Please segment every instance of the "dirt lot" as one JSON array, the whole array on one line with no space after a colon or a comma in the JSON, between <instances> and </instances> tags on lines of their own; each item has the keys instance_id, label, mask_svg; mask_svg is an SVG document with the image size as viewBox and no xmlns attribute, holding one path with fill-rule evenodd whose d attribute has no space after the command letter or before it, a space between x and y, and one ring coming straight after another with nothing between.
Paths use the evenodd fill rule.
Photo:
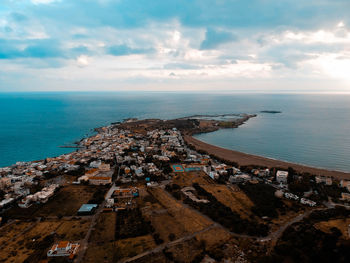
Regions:
<instances>
[{"instance_id":1,"label":"dirt lot","mask_svg":"<svg viewBox=\"0 0 350 263\"><path fill-rule=\"evenodd\" d=\"M211 225L210 221L196 212L186 207L181 203L176 200L169 194L165 192L165 190L158 188L150 188L149 191L167 211L172 218L182 226L185 232L191 233L199 231ZM165 224L168 222L164 222Z\"/></svg>"},{"instance_id":2,"label":"dirt lot","mask_svg":"<svg viewBox=\"0 0 350 263\"><path fill-rule=\"evenodd\" d=\"M223 244L224 243L231 238L231 236L228 232L223 229L219 227L216 227L209 230L199 234L195 237L196 240L205 242L206 249L209 249L219 244Z\"/></svg>"},{"instance_id":3,"label":"dirt lot","mask_svg":"<svg viewBox=\"0 0 350 263\"><path fill-rule=\"evenodd\" d=\"M173 179L173 183L176 184L177 184L182 187L188 186L192 186L193 183L197 183L201 185L215 184L214 183L214 181L207 175L203 172L201 171L199 172L192 172L176 173L176 175Z\"/></svg>"},{"instance_id":4,"label":"dirt lot","mask_svg":"<svg viewBox=\"0 0 350 263\"><path fill-rule=\"evenodd\" d=\"M59 190L59 192L42 207L36 214L38 216L60 216L58 215L67 216L73 216L77 214L77 212L82 204L86 203L90 200L97 188L93 186L75 185L69 185Z\"/></svg>"},{"instance_id":5,"label":"dirt lot","mask_svg":"<svg viewBox=\"0 0 350 263\"><path fill-rule=\"evenodd\" d=\"M116 213L112 212L108 213L104 213L100 214L97 223L92 232L89 242L96 243L102 243L114 241L115 235Z\"/></svg>"},{"instance_id":6,"label":"dirt lot","mask_svg":"<svg viewBox=\"0 0 350 263\"><path fill-rule=\"evenodd\" d=\"M156 247L156 245L152 236L150 235L146 235L144 236L140 236L140 237L124 239L116 241L115 244L116 251L115 252L115 260L119 260L123 258L127 258L135 256L149 249L152 249Z\"/></svg>"},{"instance_id":7,"label":"dirt lot","mask_svg":"<svg viewBox=\"0 0 350 263\"><path fill-rule=\"evenodd\" d=\"M85 256L83 260L84 263L107 262L116 262L113 260L116 247L115 249L115 242L113 241L114 242L109 242L107 243L90 245L87 250Z\"/></svg>"},{"instance_id":8,"label":"dirt lot","mask_svg":"<svg viewBox=\"0 0 350 263\"><path fill-rule=\"evenodd\" d=\"M54 196L49 199L47 203L43 204L34 204L28 208L23 209L16 206L12 208L5 212L4 217L11 219L13 218L18 219L34 219L37 217L64 216L75 216L78 210L83 203L87 203L92 197L94 193L98 188L94 186L74 185L68 185L58 190L58 191Z\"/></svg>"},{"instance_id":9,"label":"dirt lot","mask_svg":"<svg viewBox=\"0 0 350 263\"><path fill-rule=\"evenodd\" d=\"M345 218L343 219L337 219L326 221L321 222L314 224L316 225L314 226L322 231L329 233L331 233L330 229L333 227L335 227L339 229L342 233L342 238L346 239L350 239L348 232L348 227L350 223L350 218L345 219Z\"/></svg>"},{"instance_id":10,"label":"dirt lot","mask_svg":"<svg viewBox=\"0 0 350 263\"><path fill-rule=\"evenodd\" d=\"M251 217L252 214L250 208L254 205L248 196L247 197L243 191L234 191L229 188L225 185L221 185L215 184L217 185L200 185L208 192L209 192L216 197L218 201L227 206L231 208L231 210L236 212L242 216L242 218L247 218Z\"/></svg>"},{"instance_id":11,"label":"dirt lot","mask_svg":"<svg viewBox=\"0 0 350 263\"><path fill-rule=\"evenodd\" d=\"M91 263L100 262L116 262L123 258L127 258L135 256L149 249L153 249L156 245L151 235L147 235L134 238L123 239L116 241L109 242L102 244L97 244L92 245L90 244L86 254L84 258L83 262Z\"/></svg>"},{"instance_id":12,"label":"dirt lot","mask_svg":"<svg viewBox=\"0 0 350 263\"><path fill-rule=\"evenodd\" d=\"M13 225L9 225L0 231L8 231L6 234L1 236L0 262L22 262L30 256L31 256L30 262L36 262L41 259L45 259L47 250L51 247L55 240L66 240L73 241L82 239L86 233L89 223L87 220L79 220L77 219L67 220L61 219L63 220L51 220L40 222L19 222Z\"/></svg>"}]
</instances>

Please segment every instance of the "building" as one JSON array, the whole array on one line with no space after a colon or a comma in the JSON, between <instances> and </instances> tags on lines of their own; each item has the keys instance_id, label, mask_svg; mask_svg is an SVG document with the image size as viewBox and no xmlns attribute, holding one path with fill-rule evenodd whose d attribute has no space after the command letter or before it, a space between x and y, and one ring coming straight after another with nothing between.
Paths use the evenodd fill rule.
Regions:
<instances>
[{"instance_id":1,"label":"building","mask_svg":"<svg viewBox=\"0 0 350 263\"><path fill-rule=\"evenodd\" d=\"M102 172L109 172L110 170L110 164L106 164L102 163L99 167L99 170Z\"/></svg>"},{"instance_id":2,"label":"building","mask_svg":"<svg viewBox=\"0 0 350 263\"><path fill-rule=\"evenodd\" d=\"M340 186L344 188L347 188L348 191L350 191L350 180L341 180L340 182Z\"/></svg>"},{"instance_id":3,"label":"building","mask_svg":"<svg viewBox=\"0 0 350 263\"><path fill-rule=\"evenodd\" d=\"M90 177L89 179L89 183L93 185L104 185L111 184L112 182L112 178L110 177L94 176L95 177Z\"/></svg>"},{"instance_id":4,"label":"building","mask_svg":"<svg viewBox=\"0 0 350 263\"><path fill-rule=\"evenodd\" d=\"M289 172L285 171L278 170L276 174L276 181L279 183L287 184L288 173Z\"/></svg>"},{"instance_id":5,"label":"building","mask_svg":"<svg viewBox=\"0 0 350 263\"><path fill-rule=\"evenodd\" d=\"M56 244L55 243L47 253L47 256L50 257L68 257L71 259L73 259L78 250L79 246L80 246L79 243L71 243L68 241L61 241Z\"/></svg>"},{"instance_id":6,"label":"building","mask_svg":"<svg viewBox=\"0 0 350 263\"><path fill-rule=\"evenodd\" d=\"M124 189L117 189L113 192L112 197L115 198L128 198L137 197L139 196L139 192L137 188L128 188Z\"/></svg>"},{"instance_id":7,"label":"building","mask_svg":"<svg viewBox=\"0 0 350 263\"><path fill-rule=\"evenodd\" d=\"M341 193L341 199L346 201L350 201L350 194L348 193L343 193L345 192Z\"/></svg>"},{"instance_id":8,"label":"building","mask_svg":"<svg viewBox=\"0 0 350 263\"><path fill-rule=\"evenodd\" d=\"M90 215L94 213L98 206L97 204L83 204L78 211L78 215Z\"/></svg>"},{"instance_id":9,"label":"building","mask_svg":"<svg viewBox=\"0 0 350 263\"><path fill-rule=\"evenodd\" d=\"M332 178L330 177L321 176L317 176L316 175L315 180L317 184L322 183L326 184L327 185L332 185Z\"/></svg>"}]
</instances>

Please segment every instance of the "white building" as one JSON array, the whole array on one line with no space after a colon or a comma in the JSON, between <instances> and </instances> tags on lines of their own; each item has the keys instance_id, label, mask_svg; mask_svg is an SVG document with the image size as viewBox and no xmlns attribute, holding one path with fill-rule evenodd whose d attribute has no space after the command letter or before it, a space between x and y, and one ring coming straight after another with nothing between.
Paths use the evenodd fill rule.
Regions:
<instances>
[{"instance_id":1,"label":"white building","mask_svg":"<svg viewBox=\"0 0 350 263\"><path fill-rule=\"evenodd\" d=\"M282 183L285 184L287 183L288 173L289 172L285 171L278 170L276 174L276 179L278 183Z\"/></svg>"},{"instance_id":2,"label":"white building","mask_svg":"<svg viewBox=\"0 0 350 263\"><path fill-rule=\"evenodd\" d=\"M68 257L73 258L77 251L80 245L77 243L71 243L68 241L61 241L58 243L53 245L49 251L47 252L47 256L50 257L55 257L59 256L64 257Z\"/></svg>"}]
</instances>

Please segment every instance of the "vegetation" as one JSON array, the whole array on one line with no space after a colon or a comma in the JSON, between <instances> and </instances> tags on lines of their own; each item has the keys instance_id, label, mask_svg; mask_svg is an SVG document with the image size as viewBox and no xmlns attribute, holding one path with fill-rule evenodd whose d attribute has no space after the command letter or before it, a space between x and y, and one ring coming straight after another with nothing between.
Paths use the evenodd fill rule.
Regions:
<instances>
[{"instance_id":1,"label":"vegetation","mask_svg":"<svg viewBox=\"0 0 350 263\"><path fill-rule=\"evenodd\" d=\"M115 234L116 240L141 236L149 234L155 231L149 222L144 220L141 211L137 208L138 209L126 210L119 210L116 219L116 232Z\"/></svg>"},{"instance_id":2,"label":"vegetation","mask_svg":"<svg viewBox=\"0 0 350 263\"><path fill-rule=\"evenodd\" d=\"M340 240L341 232L336 227L332 228L330 234L322 232L306 221L305 221L291 225L285 232L282 237L278 242L271 256L262 260L266 262L279 262L283 261L294 262L350 262L350 255L347 243Z\"/></svg>"},{"instance_id":3,"label":"vegetation","mask_svg":"<svg viewBox=\"0 0 350 263\"><path fill-rule=\"evenodd\" d=\"M251 210L255 214L260 217L267 216L271 218L277 218L278 214L277 209L284 210L284 205L282 201L274 195L276 189L267 184L242 184L239 186L252 201L254 205Z\"/></svg>"},{"instance_id":4,"label":"vegetation","mask_svg":"<svg viewBox=\"0 0 350 263\"><path fill-rule=\"evenodd\" d=\"M104 201L104 197L108 188L106 187L99 186L99 188L97 188L97 189L94 193L92 197L88 202L90 204L100 204Z\"/></svg>"},{"instance_id":5,"label":"vegetation","mask_svg":"<svg viewBox=\"0 0 350 263\"><path fill-rule=\"evenodd\" d=\"M231 231L237 233L245 233L250 235L259 236L265 236L268 234L269 228L266 224L260 224L257 222L252 220L242 219L238 213L234 212L228 207L219 202L213 195L195 183L193 186L197 191L198 195L203 196L210 202L208 203L198 203L191 200L187 198L185 201L188 205L189 204L208 216L215 221L221 224L226 227Z\"/></svg>"}]
</instances>

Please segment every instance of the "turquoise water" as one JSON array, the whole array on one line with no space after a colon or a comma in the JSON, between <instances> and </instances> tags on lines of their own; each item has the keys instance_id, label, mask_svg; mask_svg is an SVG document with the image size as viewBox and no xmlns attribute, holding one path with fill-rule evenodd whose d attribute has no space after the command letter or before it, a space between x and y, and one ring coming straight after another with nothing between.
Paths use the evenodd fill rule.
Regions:
<instances>
[{"instance_id":1,"label":"turquoise water","mask_svg":"<svg viewBox=\"0 0 350 263\"><path fill-rule=\"evenodd\" d=\"M304 164L346 171L350 171L350 96L338 95L277 95L178 93L165 93L117 92L115 93L6 93L0 94L0 166L10 165L18 161L29 161L57 155L71 151L71 149L58 148L62 145L68 145L91 133L93 128L132 117L141 118L157 118L168 119L193 115L210 114L243 113L257 113L258 117L252 119L238 129L227 129L208 134L203 134L196 136L201 140L224 147L241 151ZM281 110L281 114L258 113L261 110Z\"/></svg>"}]
</instances>

